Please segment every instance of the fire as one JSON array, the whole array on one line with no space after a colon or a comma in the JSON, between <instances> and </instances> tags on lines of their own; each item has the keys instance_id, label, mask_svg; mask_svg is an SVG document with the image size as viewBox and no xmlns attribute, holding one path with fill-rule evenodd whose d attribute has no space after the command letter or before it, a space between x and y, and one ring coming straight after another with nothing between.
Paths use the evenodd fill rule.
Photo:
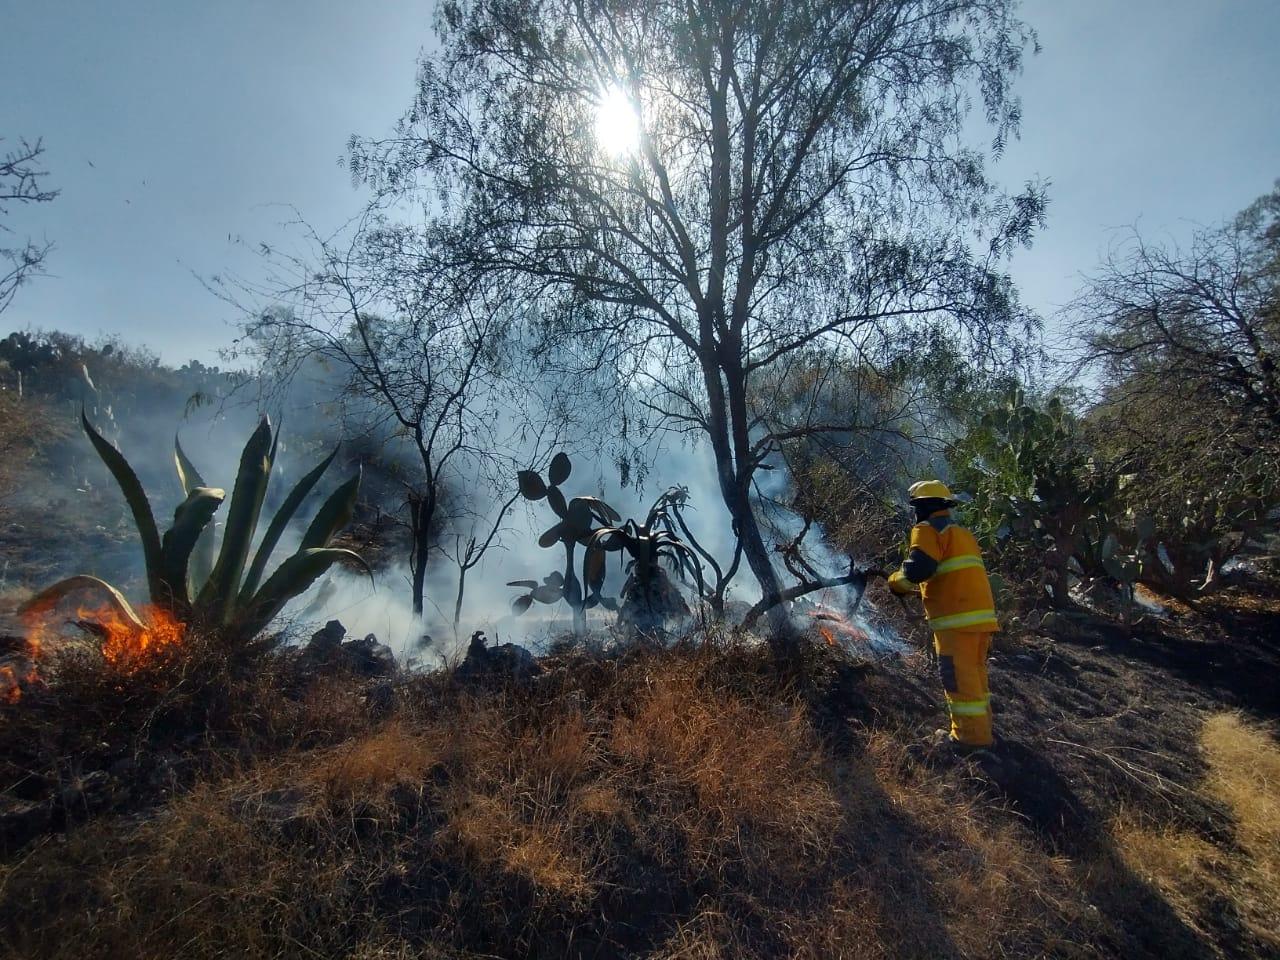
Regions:
<instances>
[{"instance_id":1,"label":"fire","mask_svg":"<svg viewBox=\"0 0 1280 960\"><path fill-rule=\"evenodd\" d=\"M65 637L67 624L74 624L99 639L102 656L112 668L128 673L176 647L184 638L186 625L161 608L149 605L138 608L136 615L141 628L109 603L96 607L79 606L71 617L50 608L41 608L26 615L27 631L27 654L24 659L32 665L29 674L21 677L11 665L0 666L0 700L15 702L21 698L22 687L36 680L35 664L43 647L54 647Z\"/></svg>"},{"instance_id":2,"label":"fire","mask_svg":"<svg viewBox=\"0 0 1280 960\"><path fill-rule=\"evenodd\" d=\"M37 677L33 663L24 668L19 664L11 663L0 664L0 703L13 704L21 700L24 688L36 682Z\"/></svg>"},{"instance_id":3,"label":"fire","mask_svg":"<svg viewBox=\"0 0 1280 960\"><path fill-rule=\"evenodd\" d=\"M39 647L28 640L25 652L14 652L0 658L0 704L14 704L22 699L24 691L40 682L36 666L35 655Z\"/></svg>"},{"instance_id":4,"label":"fire","mask_svg":"<svg viewBox=\"0 0 1280 960\"><path fill-rule=\"evenodd\" d=\"M183 641L186 625L161 608L148 605L139 608L138 613L145 626L140 632L134 624L124 619L110 606L88 609L77 609L77 620L91 625L94 632L101 632L103 656L110 665L128 672L168 652Z\"/></svg>"},{"instance_id":5,"label":"fire","mask_svg":"<svg viewBox=\"0 0 1280 960\"><path fill-rule=\"evenodd\" d=\"M870 638L866 631L843 614L829 607L816 605L809 614L818 632L830 647L840 647L843 640L855 643L866 643Z\"/></svg>"}]
</instances>

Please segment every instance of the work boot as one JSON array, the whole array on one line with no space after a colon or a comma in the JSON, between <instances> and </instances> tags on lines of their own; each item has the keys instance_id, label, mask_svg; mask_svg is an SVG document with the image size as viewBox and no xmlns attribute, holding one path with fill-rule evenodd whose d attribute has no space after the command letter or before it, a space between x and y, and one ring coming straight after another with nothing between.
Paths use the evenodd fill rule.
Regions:
<instances>
[{"instance_id":1,"label":"work boot","mask_svg":"<svg viewBox=\"0 0 1280 960\"><path fill-rule=\"evenodd\" d=\"M930 741L933 745L933 752L940 757L945 757L949 762L971 761L990 773L1000 769L1001 763L996 744L982 746L968 745L951 736L950 730L940 730L935 731Z\"/></svg>"},{"instance_id":2,"label":"work boot","mask_svg":"<svg viewBox=\"0 0 1280 960\"><path fill-rule=\"evenodd\" d=\"M957 757L955 743L947 729L938 729L931 734L908 746L905 753L914 761L919 764L932 767L950 765Z\"/></svg>"}]
</instances>

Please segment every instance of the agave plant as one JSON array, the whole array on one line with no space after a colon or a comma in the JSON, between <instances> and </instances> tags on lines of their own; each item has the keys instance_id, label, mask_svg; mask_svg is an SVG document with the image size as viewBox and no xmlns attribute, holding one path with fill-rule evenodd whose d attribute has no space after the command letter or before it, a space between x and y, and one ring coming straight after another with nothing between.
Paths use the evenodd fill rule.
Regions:
<instances>
[{"instance_id":1,"label":"agave plant","mask_svg":"<svg viewBox=\"0 0 1280 960\"><path fill-rule=\"evenodd\" d=\"M534 601L552 605L562 600L573 610L575 632L580 633L585 629L586 610L599 604L615 610L612 599L601 597L598 590L587 596L575 572L576 546L589 544L596 530L595 524L617 523L621 519L617 511L598 498L584 496L567 500L560 487L571 476L572 466L570 458L562 451L554 456L549 466L547 480L534 470L519 471L518 480L520 494L530 501L546 500L559 519L539 537L539 546L548 549L560 543L565 553L564 573L554 572L540 584L534 580L511 581L508 585L529 590L512 602L513 613L519 614L528 610Z\"/></svg>"},{"instance_id":2,"label":"agave plant","mask_svg":"<svg viewBox=\"0 0 1280 960\"><path fill-rule=\"evenodd\" d=\"M634 629L645 631L661 629L670 618L688 612L688 607L662 568L663 562L682 579L691 578L697 583L699 597L707 593L699 554L677 534L675 514L687 501L687 489L673 486L655 501L641 525L630 519L624 525L604 527L595 531L588 542L583 564L583 580L588 590L588 599L597 598L605 580L606 553L623 552L630 558L626 565L628 576L621 593L620 622Z\"/></svg>"},{"instance_id":3,"label":"agave plant","mask_svg":"<svg viewBox=\"0 0 1280 960\"><path fill-rule=\"evenodd\" d=\"M175 441L175 463L186 497L176 510L171 527L161 535L142 484L125 457L100 434L82 413L82 426L126 498L141 540L151 604L178 621L228 629L245 638L256 635L295 597L303 593L337 561L351 561L369 571L362 558L351 550L329 546L334 536L351 521L358 494L359 471L330 495L308 526L299 548L263 580L270 557L299 507L334 460L336 449L297 483L276 512L251 559L251 549L275 458L278 438L264 416L243 449L219 548L215 555L212 519L225 498L225 491L208 486ZM53 584L24 606L26 613L47 609L68 593L87 588L97 590L120 615L141 629L143 624L119 591L97 578L78 576Z\"/></svg>"}]
</instances>

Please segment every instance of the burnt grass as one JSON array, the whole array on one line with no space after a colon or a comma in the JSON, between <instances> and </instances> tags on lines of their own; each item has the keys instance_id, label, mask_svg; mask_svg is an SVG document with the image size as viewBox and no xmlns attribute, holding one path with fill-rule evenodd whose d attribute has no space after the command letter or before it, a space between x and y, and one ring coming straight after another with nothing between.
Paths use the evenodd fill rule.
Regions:
<instances>
[{"instance_id":1,"label":"burnt grass","mask_svg":"<svg viewBox=\"0 0 1280 960\"><path fill-rule=\"evenodd\" d=\"M1199 787L1207 772L1198 736L1207 716L1230 709L1267 725L1279 719L1280 607L1272 584L1255 584L1131 625L1078 610L1000 637L991 670L1000 746L992 759L959 759L927 743L943 719L940 694L919 625L900 625L921 646L918 655L871 662L815 644L787 665L728 636L697 637L672 649L598 658L568 650L544 658L540 677L521 684L440 674L380 681L304 668L289 650L231 651L218 642L194 644L183 658L127 677L111 676L90 652L66 658L51 683L0 709L0 843L0 955L25 956L854 957L1267 957L1276 946L1225 897L1189 917L1117 850L1110 825L1121 812L1235 852L1234 812Z\"/></svg>"}]
</instances>

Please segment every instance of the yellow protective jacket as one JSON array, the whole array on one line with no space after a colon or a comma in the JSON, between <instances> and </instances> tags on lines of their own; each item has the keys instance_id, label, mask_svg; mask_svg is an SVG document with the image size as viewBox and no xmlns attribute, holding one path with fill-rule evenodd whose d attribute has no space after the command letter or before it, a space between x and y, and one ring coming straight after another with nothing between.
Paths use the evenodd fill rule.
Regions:
<instances>
[{"instance_id":1,"label":"yellow protective jacket","mask_svg":"<svg viewBox=\"0 0 1280 960\"><path fill-rule=\"evenodd\" d=\"M988 632L999 630L991 587L982 559L979 545L971 532L952 521L948 514L942 513L912 527L909 554L901 569L892 574L891 585L900 590L908 583L918 584L931 629L936 633L947 631Z\"/></svg>"}]
</instances>

